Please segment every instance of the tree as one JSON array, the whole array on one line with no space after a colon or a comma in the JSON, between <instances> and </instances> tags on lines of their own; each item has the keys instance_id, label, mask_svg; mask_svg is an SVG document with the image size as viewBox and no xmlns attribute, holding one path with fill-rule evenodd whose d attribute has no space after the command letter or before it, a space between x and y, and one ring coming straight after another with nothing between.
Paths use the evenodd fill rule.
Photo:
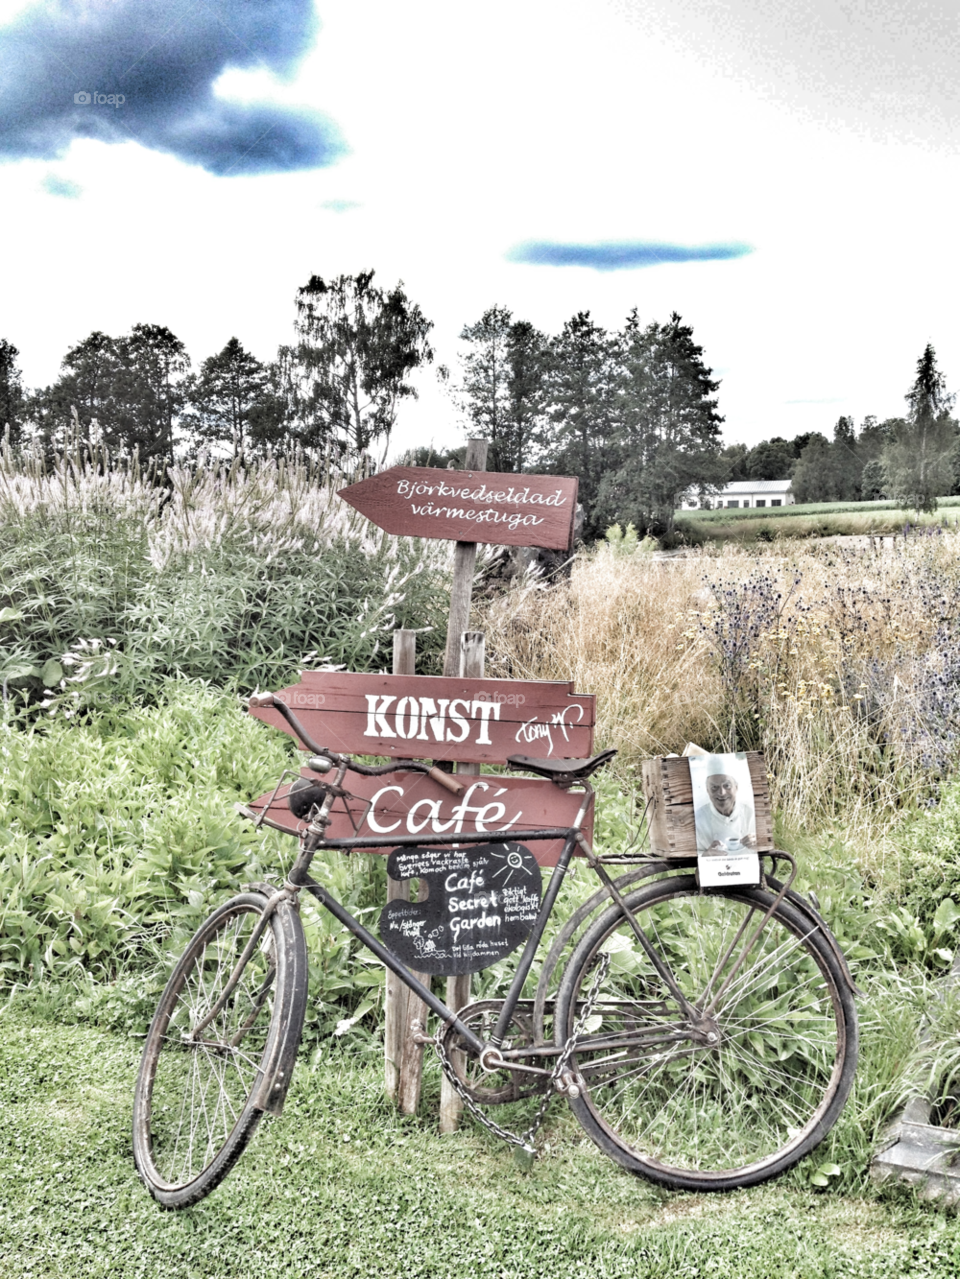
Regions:
<instances>
[{"instance_id":1,"label":"tree","mask_svg":"<svg viewBox=\"0 0 960 1279\"><path fill-rule=\"evenodd\" d=\"M792 443L781 437L774 437L769 440L762 441L747 452L743 463L744 475L738 478L766 481L782 480L791 477L797 458Z\"/></svg>"},{"instance_id":2,"label":"tree","mask_svg":"<svg viewBox=\"0 0 960 1279\"><path fill-rule=\"evenodd\" d=\"M861 474L863 464L860 457L853 419L848 416L841 416L835 425L833 442L830 452L832 495L828 500L837 501L854 501L859 500L861 488Z\"/></svg>"},{"instance_id":3,"label":"tree","mask_svg":"<svg viewBox=\"0 0 960 1279\"><path fill-rule=\"evenodd\" d=\"M619 460L617 409L619 369L619 341L592 321L588 312L580 312L566 322L560 334L550 340L550 363L546 391L546 422L540 455L542 466L549 472L579 477L579 499L584 508L584 538L601 536L610 520L606 520L599 504L601 479Z\"/></svg>"},{"instance_id":4,"label":"tree","mask_svg":"<svg viewBox=\"0 0 960 1279\"><path fill-rule=\"evenodd\" d=\"M618 520L633 522L637 528L668 536L672 533L675 510L687 490L697 487L702 494L718 489L728 474L720 449L720 431L723 418L718 412L716 394L719 384L703 361L703 348L694 342L693 331L675 311L665 324L655 322L641 329L635 310L629 317L623 335L623 360L619 388L620 466L604 485L604 494L615 506Z\"/></svg>"},{"instance_id":5,"label":"tree","mask_svg":"<svg viewBox=\"0 0 960 1279\"><path fill-rule=\"evenodd\" d=\"M25 399L22 385L21 374L17 360L19 353L18 349L6 339L0 339L0 436L9 429L10 439L13 444L19 443L21 417Z\"/></svg>"},{"instance_id":6,"label":"tree","mask_svg":"<svg viewBox=\"0 0 960 1279\"><path fill-rule=\"evenodd\" d=\"M726 468L725 482L741 481L747 479L747 458L750 451L745 444L734 443L724 447L721 451L721 457Z\"/></svg>"},{"instance_id":7,"label":"tree","mask_svg":"<svg viewBox=\"0 0 960 1279\"><path fill-rule=\"evenodd\" d=\"M189 379L185 389L189 410L180 424L191 431L197 443L228 446L233 459L247 453L261 454L280 442L283 416L283 403L275 388L274 370L261 362L244 348L236 337L231 337L221 352L203 361L198 375Z\"/></svg>"},{"instance_id":8,"label":"tree","mask_svg":"<svg viewBox=\"0 0 960 1279\"><path fill-rule=\"evenodd\" d=\"M93 331L88 337L67 351L61 363L61 375L52 385L37 392L31 402L31 416L36 420L45 449L63 450L74 431L71 414L76 411L80 437L76 442L87 447L105 437L112 437L118 422L118 413L116 404L117 380L121 364L117 341L101 331Z\"/></svg>"},{"instance_id":9,"label":"tree","mask_svg":"<svg viewBox=\"0 0 960 1279\"><path fill-rule=\"evenodd\" d=\"M101 441L112 449L128 452L138 451L141 460L167 460L173 457L176 426L184 397L184 378L190 365L184 344L165 326L136 324L128 335L116 339L96 330L64 356L61 375L53 385L37 393L31 406L47 448L62 449L75 432L71 417L76 410L80 445L90 446Z\"/></svg>"},{"instance_id":10,"label":"tree","mask_svg":"<svg viewBox=\"0 0 960 1279\"><path fill-rule=\"evenodd\" d=\"M495 305L486 311L476 323L463 328L459 339L470 344L470 349L461 358L463 377L460 395L463 408L473 431L489 440L488 468L495 471L522 471L542 434L546 401L547 343L545 337L528 321L514 321L510 310Z\"/></svg>"},{"instance_id":11,"label":"tree","mask_svg":"<svg viewBox=\"0 0 960 1279\"><path fill-rule=\"evenodd\" d=\"M865 463L861 476L861 501L871 501L885 498L885 486L886 482L885 469L881 460L877 459L872 459Z\"/></svg>"},{"instance_id":12,"label":"tree","mask_svg":"<svg viewBox=\"0 0 960 1279\"><path fill-rule=\"evenodd\" d=\"M955 398L947 393L944 375L937 368L935 350L929 342L917 363L916 378L906 396L908 411L906 418L893 421L892 436L883 453L888 493L915 508L919 512L936 510L938 496L951 493L954 483L954 453L957 435L957 424L949 414Z\"/></svg>"},{"instance_id":13,"label":"tree","mask_svg":"<svg viewBox=\"0 0 960 1279\"><path fill-rule=\"evenodd\" d=\"M185 398L184 378L189 369L190 361L183 343L165 326L137 324L117 344L120 361L115 383L114 402L117 418L112 430L113 441L129 452L137 451L142 460L172 460L174 452L175 426Z\"/></svg>"},{"instance_id":14,"label":"tree","mask_svg":"<svg viewBox=\"0 0 960 1279\"><path fill-rule=\"evenodd\" d=\"M831 500L833 480L831 458L831 445L825 436L818 432L813 432L810 436L797 462L792 481L792 492L797 503L822 502Z\"/></svg>"},{"instance_id":15,"label":"tree","mask_svg":"<svg viewBox=\"0 0 960 1279\"><path fill-rule=\"evenodd\" d=\"M385 453L400 400L418 395L408 380L413 371L434 359L428 336L432 324L406 295L401 282L387 293L373 285L373 270L353 276L342 275L329 282L315 275L297 292L296 344L280 351L284 387L295 438L305 447L327 449L358 458L379 444Z\"/></svg>"}]
</instances>

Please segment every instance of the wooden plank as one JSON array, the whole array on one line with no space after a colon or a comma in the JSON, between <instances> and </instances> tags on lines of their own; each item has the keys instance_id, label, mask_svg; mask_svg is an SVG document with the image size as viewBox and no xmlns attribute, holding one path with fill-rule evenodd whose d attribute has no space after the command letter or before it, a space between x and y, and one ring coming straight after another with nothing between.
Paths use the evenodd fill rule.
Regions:
<instances>
[{"instance_id":1,"label":"wooden plank","mask_svg":"<svg viewBox=\"0 0 960 1279\"><path fill-rule=\"evenodd\" d=\"M371 778L348 774L349 799L335 801L327 836L336 839L353 837L354 831L349 814L359 825L360 836L383 836L383 847L365 851L386 855L394 848L393 836L432 834L446 834L452 844L459 833L506 833L523 843L523 832L546 827L572 827L583 799L582 792L562 790L547 779L489 774L468 778L465 793L456 797L425 774L399 773ZM265 816L270 826L296 836L303 824L294 816L285 802L289 786L282 786ZM530 848L542 868L556 865L562 848L562 840L531 843ZM272 790L247 806L259 814L274 794ZM583 823L588 840L592 840L592 809ZM300 775L315 781L317 776L304 767ZM369 800L375 802L364 820Z\"/></svg>"},{"instance_id":2,"label":"wooden plank","mask_svg":"<svg viewBox=\"0 0 960 1279\"><path fill-rule=\"evenodd\" d=\"M575 693L571 682L521 681L479 678L303 671L301 683L276 691L275 696L296 712L307 732L328 748L341 752L403 758L431 758L483 764L503 763L511 753L547 758L587 758L592 754L595 717L595 696ZM252 715L294 736L292 729L274 708L251 708Z\"/></svg>"},{"instance_id":3,"label":"wooden plank","mask_svg":"<svg viewBox=\"0 0 960 1279\"><path fill-rule=\"evenodd\" d=\"M650 802L648 813L649 837L652 851L662 856L687 857L696 856L697 849L693 795L688 758L680 757L658 757L643 762L642 771L644 791ZM774 847L772 809L768 779L762 755L758 752L747 752L747 760L754 792L754 809L758 851L768 851Z\"/></svg>"},{"instance_id":4,"label":"wooden plank","mask_svg":"<svg viewBox=\"0 0 960 1279\"><path fill-rule=\"evenodd\" d=\"M464 471L395 466L339 491L339 496L382 529L392 534L462 542L539 547L564 551L571 549L579 483L576 478L485 472L485 460L478 463L468 455Z\"/></svg>"}]
</instances>

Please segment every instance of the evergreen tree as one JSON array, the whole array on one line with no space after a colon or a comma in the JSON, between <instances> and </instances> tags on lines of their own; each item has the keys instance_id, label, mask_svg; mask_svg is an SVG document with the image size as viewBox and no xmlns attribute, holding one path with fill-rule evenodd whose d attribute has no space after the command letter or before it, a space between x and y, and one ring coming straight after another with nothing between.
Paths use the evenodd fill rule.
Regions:
<instances>
[{"instance_id":1,"label":"evergreen tree","mask_svg":"<svg viewBox=\"0 0 960 1279\"><path fill-rule=\"evenodd\" d=\"M881 460L874 458L865 463L861 476L861 501L872 501L880 499L886 496L885 489L886 482L885 469Z\"/></svg>"},{"instance_id":2,"label":"evergreen tree","mask_svg":"<svg viewBox=\"0 0 960 1279\"><path fill-rule=\"evenodd\" d=\"M717 409L716 391L720 386L703 360L703 348L693 341L693 331L675 311L665 324L655 322L641 329L635 310L629 317L622 337L623 358L619 389L619 427L621 458L617 470L606 479L603 489L607 503L615 507L618 520L633 522L638 529L668 536L672 533L675 510L688 490L696 487L702 494L720 487L727 473L720 447L720 429L723 419Z\"/></svg>"},{"instance_id":3,"label":"evergreen tree","mask_svg":"<svg viewBox=\"0 0 960 1279\"><path fill-rule=\"evenodd\" d=\"M929 343L917 363L916 378L906 396L908 411L906 419L894 420L890 440L883 453L888 492L899 500L908 503L918 511L936 509L938 496L951 493L954 483L954 454L957 436L957 425L950 414L954 399L947 391L944 377L937 367L935 350Z\"/></svg>"},{"instance_id":4,"label":"evergreen tree","mask_svg":"<svg viewBox=\"0 0 960 1279\"><path fill-rule=\"evenodd\" d=\"M120 367L116 377L114 396L117 420L113 430L113 441L129 452L138 451L141 460L173 460L176 427L185 399L184 379L189 369L190 361L183 343L165 326L138 323L117 344L120 357Z\"/></svg>"},{"instance_id":5,"label":"evergreen tree","mask_svg":"<svg viewBox=\"0 0 960 1279\"><path fill-rule=\"evenodd\" d=\"M488 470L508 472L521 471L529 463L532 450L542 435L546 396L547 346L545 337L527 321L514 321L511 311L495 305L488 309L476 323L463 328L459 337L471 347L461 358L463 378L459 396L472 432L489 440Z\"/></svg>"},{"instance_id":6,"label":"evergreen tree","mask_svg":"<svg viewBox=\"0 0 960 1279\"><path fill-rule=\"evenodd\" d=\"M542 466L549 472L579 477L579 499L584 509L584 537L591 540L605 532L605 516L599 504L601 482L606 472L619 462L620 452L617 434L619 355L619 341L594 323L587 312L580 312L566 322L561 333L550 341L550 364L547 387L547 422L541 448Z\"/></svg>"},{"instance_id":7,"label":"evergreen tree","mask_svg":"<svg viewBox=\"0 0 960 1279\"><path fill-rule=\"evenodd\" d=\"M280 362L288 412L295 437L304 447L329 449L358 458L376 446L386 450L400 400L418 394L408 379L416 369L434 358L427 338L432 324L406 295L400 283L387 293L373 285L373 270L353 276L342 275L328 282L315 275L297 292L296 344L280 350Z\"/></svg>"},{"instance_id":8,"label":"evergreen tree","mask_svg":"<svg viewBox=\"0 0 960 1279\"><path fill-rule=\"evenodd\" d=\"M11 442L15 445L19 442L21 419L25 400L18 360L19 351L12 343L5 339L0 339L0 438L8 429Z\"/></svg>"},{"instance_id":9,"label":"evergreen tree","mask_svg":"<svg viewBox=\"0 0 960 1279\"><path fill-rule=\"evenodd\" d=\"M244 348L236 337L232 337L221 351L203 362L198 375L189 379L186 389L189 410L180 424L193 434L195 443L227 447L233 458L249 453L260 454L282 443L283 403L275 388L274 370L261 362Z\"/></svg>"},{"instance_id":10,"label":"evergreen tree","mask_svg":"<svg viewBox=\"0 0 960 1279\"><path fill-rule=\"evenodd\" d=\"M860 498L862 463L859 452L853 418L841 415L834 429L834 437L830 452L831 492L830 501L856 501Z\"/></svg>"}]
</instances>

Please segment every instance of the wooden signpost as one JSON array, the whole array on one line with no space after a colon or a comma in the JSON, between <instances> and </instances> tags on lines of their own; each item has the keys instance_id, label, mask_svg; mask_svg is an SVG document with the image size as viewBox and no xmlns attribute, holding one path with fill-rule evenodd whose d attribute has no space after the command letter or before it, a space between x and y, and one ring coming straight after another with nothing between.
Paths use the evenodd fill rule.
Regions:
<instances>
[{"instance_id":1,"label":"wooden signpost","mask_svg":"<svg viewBox=\"0 0 960 1279\"><path fill-rule=\"evenodd\" d=\"M393 836L448 834L452 844L460 833L508 834L522 842L525 831L573 825L583 797L578 791L565 791L542 779L496 774L480 774L466 779L464 792L457 797L423 773L401 772L382 777L349 776L349 796L334 803L327 832L329 839L348 838L354 834L383 837L383 846L365 851L387 855L394 849ZM253 801L248 807L259 815L265 808L264 823L295 835L303 824L287 806L288 784ZM530 846L536 861L543 867L555 866L562 848L562 840L533 842ZM585 830L589 838L592 830L592 814L587 814ZM301 775L316 780L306 768Z\"/></svg>"},{"instance_id":2,"label":"wooden signpost","mask_svg":"<svg viewBox=\"0 0 960 1279\"><path fill-rule=\"evenodd\" d=\"M463 471L397 466L341 490L339 496L391 534L454 540L454 568L443 677L415 676L414 633L395 633L393 675L303 671L301 682L274 695L296 711L306 730L336 752L431 760L472 778L458 797L424 774L402 772L379 778L350 777L351 795L338 802L332 814L329 836L384 835L383 853L390 854L387 902L380 930L413 965L422 960L421 982L429 984L430 972L459 974L447 977L446 1002L455 1012L470 1001L470 974L508 951L535 914L541 867L555 866L562 844L535 843L530 853L517 852L525 829L572 826L583 798L544 780L479 773L481 765L502 764L514 753L539 758L585 758L593 752L594 697L576 694L571 683L485 679L483 634L468 631L477 543L569 550L572 546L578 487L576 478L486 473L487 440L469 440ZM413 1029L426 1023L425 1008L401 982L387 973L385 1048L387 1090L409 1114L419 1101L422 1048L414 1042ZM518 883L495 905L482 894L451 898L437 868L444 857L469 863L468 878L486 873L507 849L515 853L510 868ZM392 851L391 835L449 832L451 846L467 830L509 835L518 845L491 845L466 855L461 848ZM299 828L283 789L252 804L271 825L294 832ZM462 1103L444 1075L442 1082L440 1129L455 1130ZM275 710L255 707L251 713L285 732L293 731ZM419 881L418 901L410 901L410 880Z\"/></svg>"},{"instance_id":3,"label":"wooden signpost","mask_svg":"<svg viewBox=\"0 0 960 1279\"><path fill-rule=\"evenodd\" d=\"M294 710L308 732L336 751L402 758L434 758L462 763L502 763L510 754L525 754L539 758L588 757L595 723L595 697L574 694L572 682L558 682L304 671L299 684L277 691L274 696ZM287 721L273 708L256 708L250 713L288 732Z\"/></svg>"},{"instance_id":4,"label":"wooden signpost","mask_svg":"<svg viewBox=\"0 0 960 1279\"><path fill-rule=\"evenodd\" d=\"M466 471L396 466L338 491L339 496L381 528L393 534L472 543L540 547L562 551L570 548L577 503L578 481L574 478L486 472L478 462L468 458Z\"/></svg>"}]
</instances>

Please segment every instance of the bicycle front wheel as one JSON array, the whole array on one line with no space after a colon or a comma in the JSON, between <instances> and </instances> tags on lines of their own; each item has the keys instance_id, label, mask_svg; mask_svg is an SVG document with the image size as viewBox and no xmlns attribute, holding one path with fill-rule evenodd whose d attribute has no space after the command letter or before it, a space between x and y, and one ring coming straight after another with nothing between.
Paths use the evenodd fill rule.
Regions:
<instances>
[{"instance_id":1,"label":"bicycle front wheel","mask_svg":"<svg viewBox=\"0 0 960 1279\"><path fill-rule=\"evenodd\" d=\"M302 1030L307 988L306 952L299 914L285 901L271 914L244 965L239 967L269 900L264 894L249 891L230 900L211 915L197 931L169 979L146 1039L135 1095L133 1132L135 1165L153 1197L165 1207L186 1207L204 1197L222 1181L246 1146L264 1110L280 1110Z\"/></svg>"},{"instance_id":2,"label":"bicycle front wheel","mask_svg":"<svg viewBox=\"0 0 960 1279\"><path fill-rule=\"evenodd\" d=\"M700 892L692 875L654 882L626 896L627 904L650 946L648 952L618 907L606 911L581 939L564 974L557 999L556 1040L561 1044L571 1035L593 988L596 998L571 1060L582 1090L570 1103L585 1131L615 1162L662 1185L696 1191L740 1188L777 1176L814 1148L834 1124L852 1087L857 1055L857 1022L852 990L820 926L785 900L754 936L775 896L760 887Z\"/></svg>"}]
</instances>

